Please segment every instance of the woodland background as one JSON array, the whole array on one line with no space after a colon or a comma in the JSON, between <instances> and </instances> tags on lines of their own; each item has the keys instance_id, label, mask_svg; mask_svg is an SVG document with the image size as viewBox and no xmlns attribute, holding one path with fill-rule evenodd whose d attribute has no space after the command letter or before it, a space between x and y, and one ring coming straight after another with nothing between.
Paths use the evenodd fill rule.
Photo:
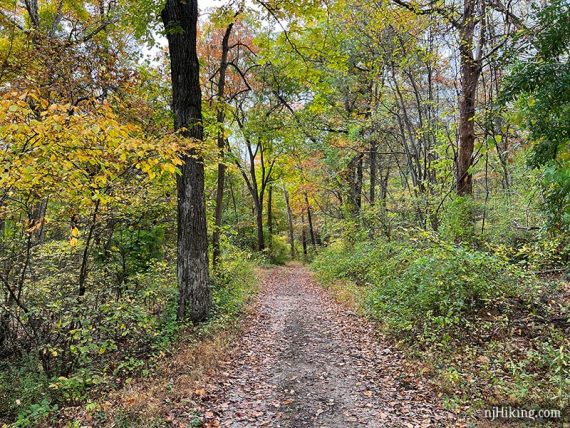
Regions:
<instances>
[{"instance_id":1,"label":"woodland background","mask_svg":"<svg viewBox=\"0 0 570 428\"><path fill-rule=\"evenodd\" d=\"M220 2L202 13L194 42L201 72L188 75L196 80L194 104L172 103L171 67L186 67L176 63L174 44L190 34L170 25L168 12L177 2L110 0L0 0L0 420L25 427L57 420L65 407L82 407L102 424L111 418L97 402L107 392L151 372L156 361L169 358L174 343L211 334L234 323L255 288L254 267L297 259L308 263L331 292L380 322L378 326L412 357L426 364L450 409L473 409L486 403L538 404L565 409L570 404L569 301L568 269L570 253L570 10L566 1L495 0L427 1L264 0ZM195 211L181 212L180 185L188 177ZM181 247L180 232L186 225L199 254ZM187 272L205 294L181 287L181 272ZM188 254L196 269L177 272ZM129 421L128 411L119 409L117 417ZM166 34L171 50L160 48Z\"/></svg>"}]
</instances>

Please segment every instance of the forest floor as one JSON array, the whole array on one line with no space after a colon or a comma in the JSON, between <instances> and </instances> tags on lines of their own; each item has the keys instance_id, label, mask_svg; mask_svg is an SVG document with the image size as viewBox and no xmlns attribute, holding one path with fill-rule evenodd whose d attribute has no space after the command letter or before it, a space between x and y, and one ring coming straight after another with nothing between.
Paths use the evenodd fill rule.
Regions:
<instances>
[{"instance_id":1,"label":"forest floor","mask_svg":"<svg viewBox=\"0 0 570 428\"><path fill-rule=\"evenodd\" d=\"M386 427L459 426L463 424L455 415L442 408L436 395L422 376L420 368L411 367L387 341L377 334L375 326L338 303L312 279L311 274L300 264L263 270L261 290L245 323L242 333L214 375L204 382L203 389L199 389L201 413L206 427L248 427L259 426L292 427ZM183 415L179 414L172 418L178 420Z\"/></svg>"}]
</instances>

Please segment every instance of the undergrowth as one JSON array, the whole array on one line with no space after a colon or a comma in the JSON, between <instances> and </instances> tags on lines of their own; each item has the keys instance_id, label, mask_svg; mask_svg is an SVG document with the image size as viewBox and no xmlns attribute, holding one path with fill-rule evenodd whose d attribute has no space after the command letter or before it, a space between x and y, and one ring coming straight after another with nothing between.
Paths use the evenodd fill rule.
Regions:
<instances>
[{"instance_id":1,"label":"undergrowth","mask_svg":"<svg viewBox=\"0 0 570 428\"><path fill-rule=\"evenodd\" d=\"M212 278L213 307L209 321L197 327L176 321L176 282L173 262L156 261L150 269L134 278L132 293L127 290L113 302L108 301L99 312L101 316L97 320L86 317L89 308L80 306L57 326L64 337L58 344L45 347L40 354L27 353L19 364L10 365L7 361L0 371L0 421L11 421L11 427L22 427L42 425L49 426L64 417L65 409L70 407L81 408L97 412L101 409L93 403L93 399L128 384L137 378L150 376L156 364L168 357L180 341L189 346L214 335L234 322L250 296L255 292L256 284L254 269L257 261L247 252L232 247L226 250L223 263ZM67 375L51 376L44 369L40 359L47 356L54 360L52 364L68 365Z\"/></svg>"},{"instance_id":2,"label":"undergrowth","mask_svg":"<svg viewBox=\"0 0 570 428\"><path fill-rule=\"evenodd\" d=\"M540 279L521 262L507 257L503 252L489 252L449 242L427 232L406 232L391 240L382 239L368 240L356 243L334 242L321 252L311 265L323 284L334 289L335 295L352 294L359 310L378 321L381 328L410 355L428 365L445 396L445 402L451 408L475 409L486 404L503 403L567 408L570 402L570 341L567 334L564 314L568 314L568 301L553 300L554 296L564 295L564 282Z\"/></svg>"}]
</instances>

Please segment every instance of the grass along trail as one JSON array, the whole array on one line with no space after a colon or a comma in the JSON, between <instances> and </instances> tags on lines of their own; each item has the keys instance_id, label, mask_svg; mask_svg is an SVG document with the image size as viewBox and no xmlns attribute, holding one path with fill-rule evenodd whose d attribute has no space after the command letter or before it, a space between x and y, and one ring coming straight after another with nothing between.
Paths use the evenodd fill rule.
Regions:
<instances>
[{"instance_id":1,"label":"grass along trail","mask_svg":"<svg viewBox=\"0 0 570 428\"><path fill-rule=\"evenodd\" d=\"M204 400L205 427L251 427L255 426L296 427L423 427L460 425L453 414L442 409L437 398L419 374L411 375L404 370L403 358L375 333L374 326L335 302L328 293L316 284L307 270L299 264L263 271L262 287L243 332L217 376L206 385Z\"/></svg>"}]
</instances>

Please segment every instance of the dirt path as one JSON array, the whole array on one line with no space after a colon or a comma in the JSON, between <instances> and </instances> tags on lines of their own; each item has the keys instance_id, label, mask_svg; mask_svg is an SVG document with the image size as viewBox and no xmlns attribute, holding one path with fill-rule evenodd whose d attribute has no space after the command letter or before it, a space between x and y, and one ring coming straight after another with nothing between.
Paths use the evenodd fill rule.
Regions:
<instances>
[{"instance_id":1,"label":"dirt path","mask_svg":"<svg viewBox=\"0 0 570 428\"><path fill-rule=\"evenodd\" d=\"M261 292L243 335L214 385L209 386L206 417L206 426L243 427L269 426L274 427L405 427L454 426L453 416L433 403L437 401L420 379L402 373L401 356L375 336L373 326L334 302L324 290L314 283L306 269L299 265L266 270Z\"/></svg>"}]
</instances>

